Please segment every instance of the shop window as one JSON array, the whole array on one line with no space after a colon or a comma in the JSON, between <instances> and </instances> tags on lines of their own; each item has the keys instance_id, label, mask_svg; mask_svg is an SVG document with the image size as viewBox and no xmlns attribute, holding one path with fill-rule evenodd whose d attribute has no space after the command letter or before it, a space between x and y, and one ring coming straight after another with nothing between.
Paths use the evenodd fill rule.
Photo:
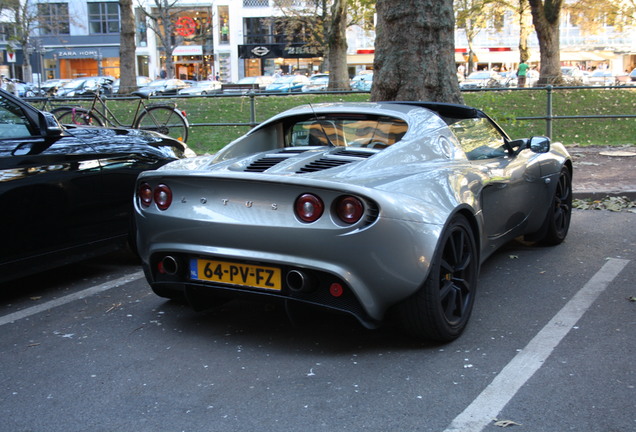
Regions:
<instances>
[{"instance_id":1,"label":"shop window","mask_svg":"<svg viewBox=\"0 0 636 432\"><path fill-rule=\"evenodd\" d=\"M219 24L219 44L229 44L230 42L229 36L230 32L229 23L229 10L228 6L219 6L218 10Z\"/></svg>"},{"instance_id":2,"label":"shop window","mask_svg":"<svg viewBox=\"0 0 636 432\"><path fill-rule=\"evenodd\" d=\"M66 35L70 34L69 19L69 11L67 3L40 3L37 5L38 13L38 18L40 26L40 31L42 35Z\"/></svg>"},{"instance_id":3,"label":"shop window","mask_svg":"<svg viewBox=\"0 0 636 432\"><path fill-rule=\"evenodd\" d=\"M90 34L112 34L120 32L119 23L120 23L119 14L119 8L118 3L110 2L105 2L103 3L88 3L88 10L89 28Z\"/></svg>"},{"instance_id":4,"label":"shop window","mask_svg":"<svg viewBox=\"0 0 636 432\"><path fill-rule=\"evenodd\" d=\"M136 37L136 42L137 46L143 46L141 47L147 46L147 33L146 16L140 8L135 9Z\"/></svg>"}]
</instances>

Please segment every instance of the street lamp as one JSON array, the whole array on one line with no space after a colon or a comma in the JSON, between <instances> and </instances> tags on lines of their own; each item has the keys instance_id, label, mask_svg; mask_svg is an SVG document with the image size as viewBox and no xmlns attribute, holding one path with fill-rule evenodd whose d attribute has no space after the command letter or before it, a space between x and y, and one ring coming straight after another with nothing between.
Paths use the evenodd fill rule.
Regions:
<instances>
[{"instance_id":1,"label":"street lamp","mask_svg":"<svg viewBox=\"0 0 636 432\"><path fill-rule=\"evenodd\" d=\"M31 46L27 47L27 52L29 55L33 54L37 54L38 64L38 68L37 79L38 89L41 85L41 78L44 74L43 55L47 50L43 47L40 39L34 39Z\"/></svg>"},{"instance_id":2,"label":"street lamp","mask_svg":"<svg viewBox=\"0 0 636 432\"><path fill-rule=\"evenodd\" d=\"M96 55L93 57L97 60L98 72L98 76L102 76L102 62L103 56L100 48L98 51Z\"/></svg>"}]
</instances>

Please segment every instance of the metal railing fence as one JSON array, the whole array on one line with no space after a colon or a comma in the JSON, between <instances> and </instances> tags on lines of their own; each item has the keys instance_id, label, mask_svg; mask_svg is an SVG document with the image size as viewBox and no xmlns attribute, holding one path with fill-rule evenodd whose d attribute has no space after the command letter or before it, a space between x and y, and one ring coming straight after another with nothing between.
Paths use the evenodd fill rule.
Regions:
<instances>
[{"instance_id":1,"label":"metal railing fence","mask_svg":"<svg viewBox=\"0 0 636 432\"><path fill-rule=\"evenodd\" d=\"M636 94L636 85L623 85L619 86L554 86L523 88L493 88L462 90L466 104L478 107L490 114L507 130L529 128L528 123L545 122L544 130L532 129L532 135L544 134L553 139L555 122L569 120L589 120L634 119L636 115L631 112L607 112L611 107L612 95L615 90L625 90L630 92L628 96L633 99ZM340 101L369 101L369 93L357 91L338 91L282 94L251 92L243 94L218 94L198 96L173 96L169 98L186 112L191 128L190 143L194 140L203 145L217 136L221 137L218 145L223 145L275 114L284 110L301 104ZM566 98L584 98L583 91L604 92L608 103L604 106L586 106L583 101L576 113L554 114ZM62 105L76 105L85 106L93 100L91 97L66 99L31 98L27 100L39 108L46 110ZM126 116L136 104L136 97L114 96L105 99L110 108L120 116ZM500 96L503 92L520 92L515 104L523 105L514 110L507 104L502 103ZM636 127L630 127L632 137L636 137ZM151 97L158 102L167 97Z\"/></svg>"}]
</instances>

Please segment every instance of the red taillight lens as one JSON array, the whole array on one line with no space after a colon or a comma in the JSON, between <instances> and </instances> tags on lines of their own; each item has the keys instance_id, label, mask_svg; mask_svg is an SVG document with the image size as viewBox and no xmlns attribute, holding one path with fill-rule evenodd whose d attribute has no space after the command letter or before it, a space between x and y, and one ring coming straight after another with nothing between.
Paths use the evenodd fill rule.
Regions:
<instances>
[{"instance_id":1,"label":"red taillight lens","mask_svg":"<svg viewBox=\"0 0 636 432\"><path fill-rule=\"evenodd\" d=\"M361 200L355 197L351 196L343 196L338 199L336 203L336 213L339 218L344 222L348 224L352 224L358 222L362 216L364 212L364 206Z\"/></svg>"},{"instance_id":2,"label":"red taillight lens","mask_svg":"<svg viewBox=\"0 0 636 432\"><path fill-rule=\"evenodd\" d=\"M153 194L153 193L152 189L150 185L146 183L142 183L139 187L138 192L139 199L142 206L147 207L149 207L152 202Z\"/></svg>"},{"instance_id":3,"label":"red taillight lens","mask_svg":"<svg viewBox=\"0 0 636 432\"><path fill-rule=\"evenodd\" d=\"M157 206L161 210L165 210L171 205L172 201L172 193L169 187L164 184L160 184L155 188L154 193L154 200Z\"/></svg>"},{"instance_id":4,"label":"red taillight lens","mask_svg":"<svg viewBox=\"0 0 636 432\"><path fill-rule=\"evenodd\" d=\"M312 194L304 194L297 198L295 205L295 211L298 218L305 222L309 223L314 222L320 218L324 211L324 204L320 198Z\"/></svg>"}]
</instances>

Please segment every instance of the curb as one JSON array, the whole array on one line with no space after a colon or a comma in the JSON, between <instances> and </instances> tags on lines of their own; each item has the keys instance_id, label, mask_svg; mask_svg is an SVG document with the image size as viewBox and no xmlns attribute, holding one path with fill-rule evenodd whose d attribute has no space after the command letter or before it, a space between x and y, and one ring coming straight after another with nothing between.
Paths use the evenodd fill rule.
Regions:
<instances>
[{"instance_id":1,"label":"curb","mask_svg":"<svg viewBox=\"0 0 636 432\"><path fill-rule=\"evenodd\" d=\"M625 197L632 201L636 201L636 190L614 191L588 190L590 191L573 191L573 199L603 199L609 197Z\"/></svg>"}]
</instances>

